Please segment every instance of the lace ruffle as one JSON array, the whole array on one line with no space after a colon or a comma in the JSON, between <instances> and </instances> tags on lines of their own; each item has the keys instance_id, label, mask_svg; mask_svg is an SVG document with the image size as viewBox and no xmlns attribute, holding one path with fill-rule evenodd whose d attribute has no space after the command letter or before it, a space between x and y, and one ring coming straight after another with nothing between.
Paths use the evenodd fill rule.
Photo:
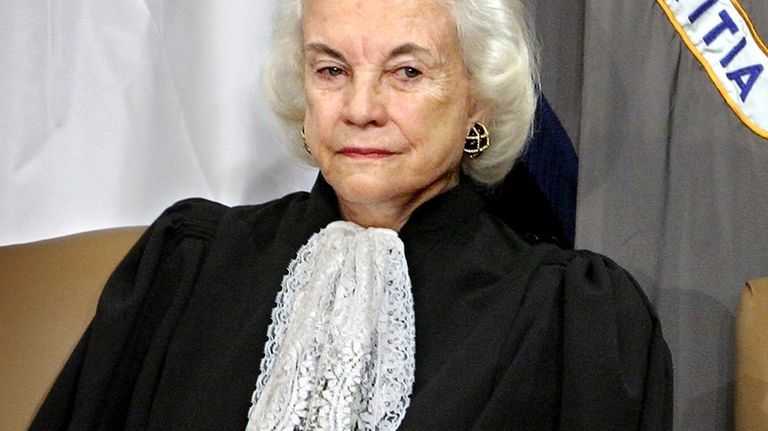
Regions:
<instances>
[{"instance_id":1,"label":"lace ruffle","mask_svg":"<svg viewBox=\"0 0 768 431\"><path fill-rule=\"evenodd\" d=\"M414 377L415 334L413 300L403 244L394 231L380 228L363 228L352 223L340 221L332 223L309 239L290 264L273 312L260 373L252 399L247 430L395 430L401 422L409 403Z\"/></svg>"}]
</instances>

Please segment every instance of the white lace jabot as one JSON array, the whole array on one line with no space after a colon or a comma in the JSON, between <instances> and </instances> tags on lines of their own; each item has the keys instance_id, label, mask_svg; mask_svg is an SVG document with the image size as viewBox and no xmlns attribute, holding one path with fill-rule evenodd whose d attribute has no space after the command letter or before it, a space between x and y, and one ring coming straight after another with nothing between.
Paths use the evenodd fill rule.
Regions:
<instances>
[{"instance_id":1,"label":"white lace jabot","mask_svg":"<svg viewBox=\"0 0 768 431\"><path fill-rule=\"evenodd\" d=\"M363 228L350 222L336 221L312 236L290 264L274 309L260 374L257 380L246 430L394 430L400 425L409 404L414 377L415 332L413 300L403 244L395 231L378 228Z\"/></svg>"}]
</instances>

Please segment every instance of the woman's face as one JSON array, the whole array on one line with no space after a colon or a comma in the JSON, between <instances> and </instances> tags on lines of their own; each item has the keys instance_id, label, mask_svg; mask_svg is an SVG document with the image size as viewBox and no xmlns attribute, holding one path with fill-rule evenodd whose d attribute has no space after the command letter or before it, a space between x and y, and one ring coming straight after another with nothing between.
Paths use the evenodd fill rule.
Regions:
<instances>
[{"instance_id":1,"label":"woman's face","mask_svg":"<svg viewBox=\"0 0 768 431\"><path fill-rule=\"evenodd\" d=\"M457 184L465 135L480 114L471 94L471 83L463 65L454 21L448 9L430 0L310 0L305 3L303 28L305 57L305 87L308 104L305 116L306 141L325 178L333 187L342 205L384 205L400 202L421 202Z\"/></svg>"}]
</instances>

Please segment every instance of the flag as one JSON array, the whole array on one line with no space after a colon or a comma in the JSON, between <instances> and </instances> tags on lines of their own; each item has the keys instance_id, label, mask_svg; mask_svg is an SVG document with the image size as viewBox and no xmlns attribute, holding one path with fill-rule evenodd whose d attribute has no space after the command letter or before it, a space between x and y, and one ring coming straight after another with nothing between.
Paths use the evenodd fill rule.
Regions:
<instances>
[{"instance_id":1,"label":"flag","mask_svg":"<svg viewBox=\"0 0 768 431\"><path fill-rule=\"evenodd\" d=\"M747 109L732 102L746 94L749 102L761 98L768 72L755 72L768 63L768 52L749 35L768 34L768 7L764 1L740 5L734 0L694 0L618 2L586 0L584 20L582 92L579 151L580 163L577 221L577 245L607 254L628 269L642 284L660 314L663 330L672 350L675 376L675 430L722 430L730 427L733 356L733 323L739 295L746 279L768 274L768 139L745 118L767 112L768 107L759 102ZM752 32L745 18L755 25ZM744 39L748 45L738 48ZM750 82L758 74L760 81Z\"/></svg>"}]
</instances>

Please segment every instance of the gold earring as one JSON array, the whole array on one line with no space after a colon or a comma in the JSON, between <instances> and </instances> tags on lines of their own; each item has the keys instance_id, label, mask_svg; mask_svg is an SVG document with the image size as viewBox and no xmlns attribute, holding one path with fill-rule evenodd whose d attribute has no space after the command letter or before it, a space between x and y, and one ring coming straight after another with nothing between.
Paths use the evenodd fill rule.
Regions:
<instances>
[{"instance_id":1,"label":"gold earring","mask_svg":"<svg viewBox=\"0 0 768 431\"><path fill-rule=\"evenodd\" d=\"M307 144L305 137L305 131L303 126L300 131L303 143L305 150L308 154L312 154Z\"/></svg>"},{"instance_id":2,"label":"gold earring","mask_svg":"<svg viewBox=\"0 0 768 431\"><path fill-rule=\"evenodd\" d=\"M490 147L490 137L487 128L481 122L476 122L472 127L468 133L465 141L464 152L471 159L475 158Z\"/></svg>"}]
</instances>

